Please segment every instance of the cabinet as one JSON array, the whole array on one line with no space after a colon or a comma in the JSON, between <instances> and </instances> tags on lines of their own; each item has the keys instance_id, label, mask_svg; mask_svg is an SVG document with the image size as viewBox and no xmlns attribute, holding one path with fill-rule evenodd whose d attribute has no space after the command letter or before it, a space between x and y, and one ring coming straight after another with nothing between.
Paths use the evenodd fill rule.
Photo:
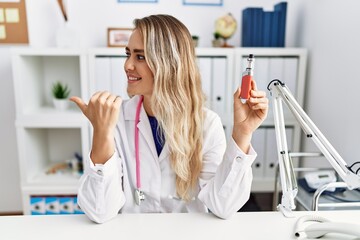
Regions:
<instances>
[{"instance_id":1,"label":"cabinet","mask_svg":"<svg viewBox=\"0 0 360 240\"><path fill-rule=\"evenodd\" d=\"M34 213L34 206L38 209L46 208L46 203L55 200L61 210L61 202L69 201L69 195L75 201L74 210L75 214L77 186L79 175L64 172L60 174L46 174L47 169L53 165L73 157L75 151L84 157L89 153L92 134L90 124L73 103L67 111L58 111L52 106L51 97L51 86L53 82L60 80L68 85L71 89L71 95L77 95L87 101L92 94L99 90L108 90L127 99L126 87L127 81L124 69L124 64L126 57L124 48L96 48L83 50L69 49L41 49L19 48L13 50L12 55L16 110L16 125L24 214ZM242 73L245 69L245 62L248 54L252 53L255 57L254 77L257 83L258 88L267 92L266 88L271 79L277 78L283 81L288 85L300 104L303 105L307 53L305 49L267 48L196 48L199 69L202 77L202 87L207 97L206 105L220 115L227 139L231 138L233 115L232 111L233 94L236 88L240 85ZM254 135L252 143L259 156L253 166L254 179L252 187L252 191L256 192L273 191L274 187L275 169L277 162L276 143L271 105L268 117ZM286 123L289 146L289 150L296 152L300 150L301 129L289 112L285 110Z\"/></svg>"},{"instance_id":2,"label":"cabinet","mask_svg":"<svg viewBox=\"0 0 360 240\"><path fill-rule=\"evenodd\" d=\"M55 174L46 173L51 167L73 158L76 152L81 157L89 153L89 125L75 105L64 111L56 110L52 104L51 87L54 82L60 81L68 85L71 90L71 94L87 98L88 91L87 80L87 56L85 52L79 50L18 48L12 51L12 62L14 81L16 112L16 130L18 143L20 174L23 208L25 214L31 214L32 204L36 202L36 207L40 210L42 205L56 208L56 204L50 203L46 205L45 200L50 196L60 199L71 196L76 203L77 183L80 175L70 171L62 171ZM37 202L40 197L44 200L41 204Z\"/></svg>"}]
</instances>

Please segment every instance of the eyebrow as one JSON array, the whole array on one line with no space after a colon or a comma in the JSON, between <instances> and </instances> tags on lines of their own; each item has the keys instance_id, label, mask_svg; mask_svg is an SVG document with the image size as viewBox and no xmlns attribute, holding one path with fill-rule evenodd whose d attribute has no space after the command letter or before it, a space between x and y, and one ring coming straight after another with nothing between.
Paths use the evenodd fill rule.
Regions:
<instances>
[{"instance_id":1,"label":"eyebrow","mask_svg":"<svg viewBox=\"0 0 360 240\"><path fill-rule=\"evenodd\" d=\"M144 50L142 49L134 49L133 52L138 53L144 53ZM130 50L127 46L125 49L126 51L130 51Z\"/></svg>"}]
</instances>

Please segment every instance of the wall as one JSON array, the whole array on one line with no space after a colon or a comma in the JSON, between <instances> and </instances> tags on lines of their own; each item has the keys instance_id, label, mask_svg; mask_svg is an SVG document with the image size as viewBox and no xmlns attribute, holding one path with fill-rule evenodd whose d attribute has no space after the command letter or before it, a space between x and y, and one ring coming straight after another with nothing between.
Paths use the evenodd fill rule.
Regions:
<instances>
[{"instance_id":1,"label":"wall","mask_svg":"<svg viewBox=\"0 0 360 240\"><path fill-rule=\"evenodd\" d=\"M238 20L238 29L236 33L229 41L229 43L239 47L241 34L240 28L241 22L241 13L244 8L249 7L262 7L266 10L273 10L273 5L281 0L245 0L241 1L233 0L224 0L223 6L187 6L182 4L183 0L160 0L157 4L147 3L117 3L117 0L104 0L100 1L90 0L77 0L75 1L68 1L69 21L70 25L81 35L81 47L106 46L106 31L107 27L132 27L132 22L134 18L142 17L150 14L163 13L174 15L187 25L191 33L200 37L199 43L201 47L209 47L213 36L215 19L230 12ZM36 0L27 0L27 7L29 18L29 27L31 46L54 46L56 29L62 24L62 19L56 1ZM287 42L292 46L294 41L293 18L296 14L296 9L297 1L289 1L288 27Z\"/></svg>"},{"instance_id":2,"label":"wall","mask_svg":"<svg viewBox=\"0 0 360 240\"><path fill-rule=\"evenodd\" d=\"M360 51L356 47L359 40L359 30L355 25L358 20L356 12L360 5L356 0L341 1L331 0L304 0L300 1L289 0L287 21L286 46L291 47L304 47L309 48L309 68L308 87L306 101L309 114L333 144L346 159L353 159L356 155L357 135L360 127L359 122L360 108L356 108L356 92L359 88L357 60ZM158 4L119 3L115 0L73 0L68 3L69 23L81 35L81 47L106 47L106 27L132 27L132 19L155 13L164 13L171 14L183 21L188 27L191 33L200 36L199 47L210 47L213 31L213 24L216 18L230 12L236 17L240 26L241 11L246 7L255 6L261 6L268 10L272 10L272 6L280 0L223 0L224 5L220 7L182 6L182 0L159 0ZM13 88L9 48L17 46L0 46L0 110L1 114L0 123L0 165L0 188L1 192L0 205L0 212L21 211L18 162L14 122L15 118ZM55 0L26 0L30 45L34 47L55 47L55 32L63 22ZM240 33L239 28L236 34L228 43L236 46L240 45ZM305 143L306 149L312 149L312 145Z\"/></svg>"},{"instance_id":3,"label":"wall","mask_svg":"<svg viewBox=\"0 0 360 240\"><path fill-rule=\"evenodd\" d=\"M360 6L360 2L355 0L342 1L332 0L306 0L301 8L299 8L299 17L303 20L299 30L299 34L298 45L305 47L309 49L309 64L306 97L306 109L309 115L320 130L349 165L354 162L360 160L358 154L360 127L360 113L359 100L360 78L360 49L359 45L360 39L360 30L358 26L360 19L358 12ZM304 148L309 151L316 149L312 141L304 140ZM308 165L313 163L307 162Z\"/></svg>"}]
</instances>

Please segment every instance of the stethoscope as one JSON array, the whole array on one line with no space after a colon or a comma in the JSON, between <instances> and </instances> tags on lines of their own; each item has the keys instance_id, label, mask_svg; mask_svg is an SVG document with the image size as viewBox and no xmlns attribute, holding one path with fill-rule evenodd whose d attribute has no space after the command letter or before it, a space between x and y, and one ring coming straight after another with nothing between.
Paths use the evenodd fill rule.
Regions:
<instances>
[{"instance_id":1,"label":"stethoscope","mask_svg":"<svg viewBox=\"0 0 360 240\"><path fill-rule=\"evenodd\" d=\"M137 126L140 121L140 113L141 107L143 100L143 96L140 96L140 98L138 102L136 110L135 123L135 149L136 169L136 187L134 196L136 204L140 206L141 202L145 200L145 196L142 190L141 189L141 183L140 166L139 147L139 130Z\"/></svg>"}]
</instances>

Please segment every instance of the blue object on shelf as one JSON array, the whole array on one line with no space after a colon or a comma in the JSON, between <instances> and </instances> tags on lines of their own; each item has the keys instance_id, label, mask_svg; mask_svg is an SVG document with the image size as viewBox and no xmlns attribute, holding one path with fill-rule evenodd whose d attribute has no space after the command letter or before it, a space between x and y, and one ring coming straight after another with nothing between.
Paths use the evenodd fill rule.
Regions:
<instances>
[{"instance_id":1,"label":"blue object on shelf","mask_svg":"<svg viewBox=\"0 0 360 240\"><path fill-rule=\"evenodd\" d=\"M74 212L73 197L69 197L64 196L60 197L59 198L60 210L60 214L73 214Z\"/></svg>"},{"instance_id":2,"label":"blue object on shelf","mask_svg":"<svg viewBox=\"0 0 360 240\"><path fill-rule=\"evenodd\" d=\"M59 198L55 196L49 196L45 197L45 205L46 213L47 215L58 214L60 213L59 200Z\"/></svg>"},{"instance_id":3,"label":"blue object on shelf","mask_svg":"<svg viewBox=\"0 0 360 240\"><path fill-rule=\"evenodd\" d=\"M286 20L287 6L287 2L280 2L274 6L274 11L264 11L263 8L258 7L254 7L246 8L242 11L242 34L241 38L243 47L285 47Z\"/></svg>"},{"instance_id":4,"label":"blue object on shelf","mask_svg":"<svg viewBox=\"0 0 360 240\"><path fill-rule=\"evenodd\" d=\"M285 41L286 23L287 3L287 2L281 2L277 4L276 4L274 8L275 12L279 12L279 20L278 31L278 35L279 39L278 40L278 46L280 47L284 47L285 45Z\"/></svg>"},{"instance_id":5,"label":"blue object on shelf","mask_svg":"<svg viewBox=\"0 0 360 240\"><path fill-rule=\"evenodd\" d=\"M263 30L263 19L262 21L263 15L263 8L253 8L254 13L253 16L253 21L254 23L252 31L253 30L254 41L252 45L254 47L258 47L262 46Z\"/></svg>"},{"instance_id":6,"label":"blue object on shelf","mask_svg":"<svg viewBox=\"0 0 360 240\"><path fill-rule=\"evenodd\" d=\"M74 197L73 200L74 214L84 214L84 213L81 209L77 202L77 197Z\"/></svg>"},{"instance_id":7,"label":"blue object on shelf","mask_svg":"<svg viewBox=\"0 0 360 240\"><path fill-rule=\"evenodd\" d=\"M248 9L244 9L242 13L242 46L244 47L251 46L251 44L253 41L252 33L253 25L252 16L253 12L252 8L246 8Z\"/></svg>"},{"instance_id":8,"label":"blue object on shelf","mask_svg":"<svg viewBox=\"0 0 360 240\"><path fill-rule=\"evenodd\" d=\"M262 45L264 47L271 47L271 37L272 31L271 26L273 14L272 12L264 11L263 14L263 28Z\"/></svg>"},{"instance_id":9,"label":"blue object on shelf","mask_svg":"<svg viewBox=\"0 0 360 240\"><path fill-rule=\"evenodd\" d=\"M34 196L35 197L30 197L30 203L31 215L42 215L46 213L45 206L45 199L44 197L40 197Z\"/></svg>"}]
</instances>

